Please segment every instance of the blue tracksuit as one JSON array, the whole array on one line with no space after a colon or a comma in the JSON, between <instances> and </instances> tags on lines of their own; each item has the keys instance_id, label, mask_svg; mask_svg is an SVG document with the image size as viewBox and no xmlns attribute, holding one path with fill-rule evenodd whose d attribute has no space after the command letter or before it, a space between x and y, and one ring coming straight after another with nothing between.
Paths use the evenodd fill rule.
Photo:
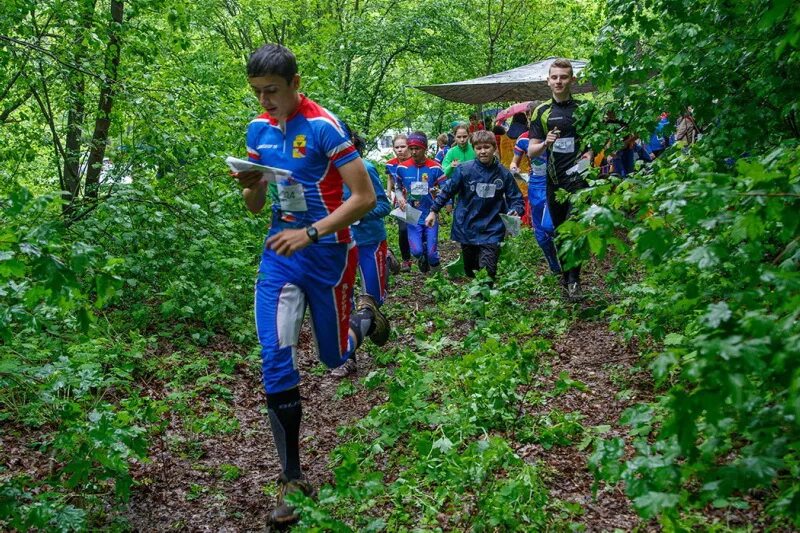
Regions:
<instances>
[{"instance_id":1,"label":"blue tracksuit","mask_svg":"<svg viewBox=\"0 0 800 533\"><path fill-rule=\"evenodd\" d=\"M438 253L438 221L432 229L425 226L424 221L428 214L434 198L429 190L446 179L440 164L433 160L427 159L421 164L416 164L412 158L398 165L397 174L398 180L409 205L421 211L420 219L417 224L408 223L408 237L411 254L418 258L425 254L430 266L437 266L440 261ZM426 245L423 253L423 243Z\"/></svg>"},{"instance_id":2,"label":"blue tracksuit","mask_svg":"<svg viewBox=\"0 0 800 533\"><path fill-rule=\"evenodd\" d=\"M547 199L547 151L545 150L540 156L531 161L531 168L528 183L528 199L531 210L531 218L536 239L552 272L560 273L561 269L553 239L554 238L555 228L550 215ZM528 132L526 132L517 139L514 148L515 153L527 158L529 143Z\"/></svg>"},{"instance_id":3,"label":"blue tracksuit","mask_svg":"<svg viewBox=\"0 0 800 533\"><path fill-rule=\"evenodd\" d=\"M255 288L255 314L256 328L261 347L263 385L268 396L297 386L300 379L296 363L296 347L306 306L310 308L312 328L317 344L320 359L330 367L341 366L355 351L355 343L348 333L358 256L349 227L320 238L318 243L312 244L288 257L280 256L266 246L263 251ZM325 217L343 203L343 181L338 168L360 157L336 116L303 95L297 112L286 121L285 129L281 129L277 120L266 113L253 120L247 128L247 149L250 160L290 171L292 176L276 185L277 198L272 210L271 236L287 228L302 228Z\"/></svg>"},{"instance_id":4,"label":"blue tracksuit","mask_svg":"<svg viewBox=\"0 0 800 533\"><path fill-rule=\"evenodd\" d=\"M388 278L386 231L383 218L387 216L392 209L376 168L369 162L363 161L367 170L376 193L377 205L359 221L351 227L358 249L358 261L363 293L370 294L381 306L387 294ZM350 190L345 185L344 194L344 200L350 197Z\"/></svg>"}]
</instances>

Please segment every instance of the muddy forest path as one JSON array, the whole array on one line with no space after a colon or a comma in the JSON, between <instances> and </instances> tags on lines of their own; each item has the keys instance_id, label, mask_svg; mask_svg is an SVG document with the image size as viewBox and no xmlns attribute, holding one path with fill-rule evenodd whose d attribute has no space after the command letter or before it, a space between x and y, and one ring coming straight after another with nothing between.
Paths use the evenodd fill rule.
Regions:
<instances>
[{"instance_id":1,"label":"muddy forest path","mask_svg":"<svg viewBox=\"0 0 800 533\"><path fill-rule=\"evenodd\" d=\"M646 371L638 368L636 346L622 342L592 306L593 295L603 290L604 265L590 265L585 272L585 285L594 288L585 304L573 306L562 303L556 281L548 274L530 235L512 248L507 246L495 292L478 283L426 277L415 269L393 278L386 310L396 334L382 350L370 345L360 358L357 376L335 380L317 360L306 320L298 350L304 418L301 432L302 462L307 477L316 487L331 485L321 492L319 505L300 526L323 529L448 530L490 529L612 531L651 528L640 522L620 488L602 488L593 496L593 478L587 464L593 436L625 435L617 420L626 408L653 395ZM206 362L200 376L187 381L195 388L204 375L221 387L205 386L185 408L172 411L163 432L152 440L149 463L135 467L137 481L126 517L137 530L262 531L274 502L278 463L266 418L257 347L245 348L223 337L214 337L197 357ZM182 393L175 383L153 383L151 393L168 399ZM444 264L458 256L457 244L447 241L440 246ZM172 346L166 341L153 356L169 358ZM514 268L524 260L528 268Z\"/></svg>"}]
</instances>

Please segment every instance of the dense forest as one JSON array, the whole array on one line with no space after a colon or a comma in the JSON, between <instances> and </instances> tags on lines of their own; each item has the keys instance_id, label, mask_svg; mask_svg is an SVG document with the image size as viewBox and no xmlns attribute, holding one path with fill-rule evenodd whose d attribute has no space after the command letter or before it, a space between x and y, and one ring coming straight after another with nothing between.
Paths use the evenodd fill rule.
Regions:
<instances>
[{"instance_id":1,"label":"dense forest","mask_svg":"<svg viewBox=\"0 0 800 533\"><path fill-rule=\"evenodd\" d=\"M702 136L692 147L674 147L632 176L596 179L576 196L577 213L559 229L559 243L575 263L585 263L593 289L582 305L564 304L528 229L506 243L497 284L412 272L394 278L387 309L395 334L385 347L370 346L365 368L352 380L332 381L315 357L309 332L302 334L301 370L308 399L303 462L320 493L316 499L297 497L302 530L651 531L791 531L800 524L800 8L790 0L575 0L487 0L483 2L379 0L298 0L267 4L250 0L5 0L0 14L0 530L262 529L274 494L275 458L265 414L258 345L253 325L253 282L269 218L248 213L223 159L245 156L244 128L261 110L247 83L245 64L250 53L266 41L288 45L297 55L303 91L371 140L389 131L424 130L431 138L476 110L423 93L414 86L468 79L556 56L589 60L583 75L597 90L586 98L586 139L595 146L620 145L619 131L603 120L611 111L646 139L664 112L675 118L691 105ZM442 244L444 258L455 259L457 249Z\"/></svg>"}]
</instances>

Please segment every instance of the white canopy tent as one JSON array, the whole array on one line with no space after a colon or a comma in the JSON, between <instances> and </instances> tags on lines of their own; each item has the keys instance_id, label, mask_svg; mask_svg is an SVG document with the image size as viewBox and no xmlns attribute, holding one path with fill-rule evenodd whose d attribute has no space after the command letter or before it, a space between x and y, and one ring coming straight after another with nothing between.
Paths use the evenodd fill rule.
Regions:
<instances>
[{"instance_id":1,"label":"white canopy tent","mask_svg":"<svg viewBox=\"0 0 800 533\"><path fill-rule=\"evenodd\" d=\"M548 100L552 95L546 81L550 65L557 58L551 57L543 60L502 72L463 81L442 84L418 86L416 88L447 100L462 103L482 105L491 102L501 102L535 100ZM590 83L579 83L572 87L572 94L579 93L591 92L595 89ZM584 69L588 62L581 60L570 60L576 77Z\"/></svg>"}]
</instances>

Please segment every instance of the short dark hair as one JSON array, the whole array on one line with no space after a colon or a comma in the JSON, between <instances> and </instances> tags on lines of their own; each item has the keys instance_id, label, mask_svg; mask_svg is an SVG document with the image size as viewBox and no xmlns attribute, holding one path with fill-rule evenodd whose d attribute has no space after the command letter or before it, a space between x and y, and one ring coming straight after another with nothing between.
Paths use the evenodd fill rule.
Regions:
<instances>
[{"instance_id":1,"label":"short dark hair","mask_svg":"<svg viewBox=\"0 0 800 533\"><path fill-rule=\"evenodd\" d=\"M490 131L484 130L480 130L473 133L472 138L472 145L474 146L478 144L490 144L496 148L497 144L495 134Z\"/></svg>"},{"instance_id":2,"label":"short dark hair","mask_svg":"<svg viewBox=\"0 0 800 533\"><path fill-rule=\"evenodd\" d=\"M297 63L295 55L287 48L281 45L269 43L264 45L252 53L249 58L247 65L247 77L254 77L276 75L282 77L287 80L287 83L291 83L297 73Z\"/></svg>"},{"instance_id":3,"label":"short dark hair","mask_svg":"<svg viewBox=\"0 0 800 533\"><path fill-rule=\"evenodd\" d=\"M562 58L556 58L551 64L548 69L548 76L550 71L553 67L560 68L568 68L570 71L570 75L574 76L574 72L573 67L571 63L568 59Z\"/></svg>"}]
</instances>

